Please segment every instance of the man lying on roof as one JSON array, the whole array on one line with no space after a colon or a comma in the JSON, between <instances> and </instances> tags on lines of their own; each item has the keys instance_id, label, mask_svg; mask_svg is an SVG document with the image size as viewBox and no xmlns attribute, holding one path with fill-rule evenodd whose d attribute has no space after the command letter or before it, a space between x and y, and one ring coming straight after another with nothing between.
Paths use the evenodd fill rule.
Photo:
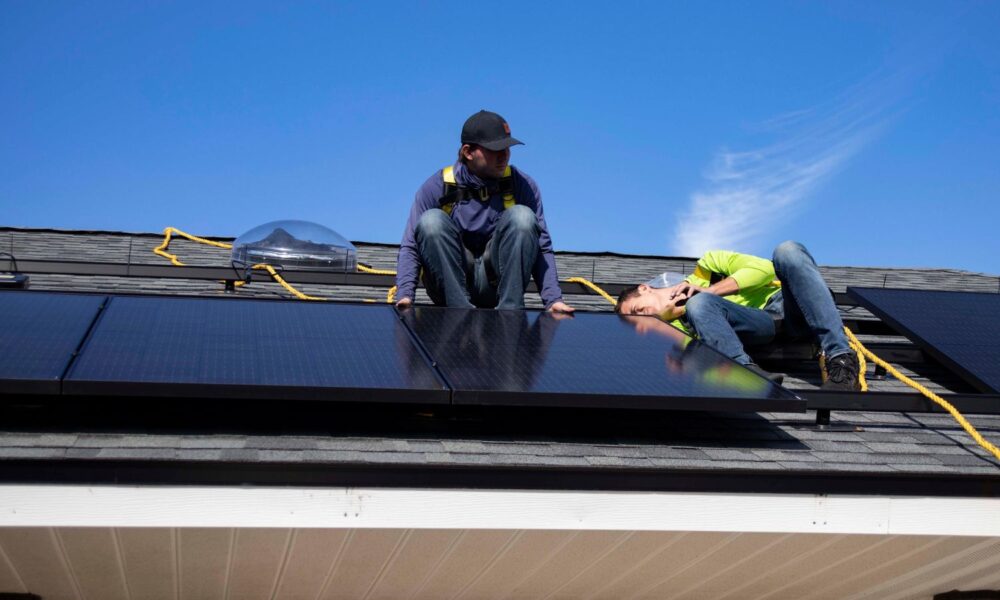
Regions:
<instances>
[{"instance_id":1,"label":"man lying on roof","mask_svg":"<svg viewBox=\"0 0 1000 600\"><path fill-rule=\"evenodd\" d=\"M658 316L754 371L778 383L782 376L766 372L754 363L744 349L744 344L757 345L769 343L776 337L780 322L783 335L793 338L811 338L817 340L825 358L825 367L823 389L853 391L860 390L858 358L849 345L838 310L813 258L802 244L789 241L777 246L772 261L749 255L719 250L709 251L698 260L694 273L686 277L665 273L646 283L624 289L619 297L616 312L621 314Z\"/></svg>"},{"instance_id":2,"label":"man lying on roof","mask_svg":"<svg viewBox=\"0 0 1000 600\"><path fill-rule=\"evenodd\" d=\"M421 278L432 302L450 307L524 309L524 290L533 275L546 309L570 314L574 309L562 301L551 240L544 217L540 192L534 180L509 164L511 146L523 143L511 136L509 125L499 114L481 110L467 119L462 130L457 162L437 171L418 189L401 241L397 264L397 306L404 307L412 303L417 280Z\"/></svg>"}]
</instances>

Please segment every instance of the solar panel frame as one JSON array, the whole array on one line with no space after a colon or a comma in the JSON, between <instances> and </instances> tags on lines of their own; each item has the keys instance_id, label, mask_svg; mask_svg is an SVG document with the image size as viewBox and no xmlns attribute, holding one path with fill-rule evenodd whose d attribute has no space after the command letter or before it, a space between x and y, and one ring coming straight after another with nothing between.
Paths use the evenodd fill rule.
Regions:
<instances>
[{"instance_id":1,"label":"solar panel frame","mask_svg":"<svg viewBox=\"0 0 1000 600\"><path fill-rule=\"evenodd\" d=\"M102 317L63 380L63 394L78 396L118 396L266 400L305 400L445 404L450 403L450 392L442 379L425 358L390 306L341 303L315 303L253 299L125 295L111 297ZM408 364L400 364L395 353L402 346ZM380 343L385 354L378 353Z\"/></svg>"},{"instance_id":2,"label":"solar panel frame","mask_svg":"<svg viewBox=\"0 0 1000 600\"><path fill-rule=\"evenodd\" d=\"M986 325L1000 331L1000 294L977 292L880 288L848 287L847 291L858 303L902 335L906 337L932 357L972 386L984 393L1000 393L1000 369L991 377L984 378L982 371L970 366L967 361L960 358L963 346L976 345L982 349L993 348L993 365L1000 361L1000 335L989 338L994 343L974 344L974 337L946 342L934 339L932 325L947 322L949 316L956 313L942 310L942 305L950 300L969 299L992 301L997 306L996 317ZM920 300L919 305L923 308L936 310L936 314L930 316L934 322L930 325L925 321L916 323L911 316L901 315L899 308L895 311L886 304L891 301L890 295L907 298L910 303ZM970 331L980 334L988 334L990 330L968 323ZM985 356L980 352L979 359Z\"/></svg>"},{"instance_id":3,"label":"solar panel frame","mask_svg":"<svg viewBox=\"0 0 1000 600\"><path fill-rule=\"evenodd\" d=\"M24 290L0 290L0 394L60 394L62 377L107 301L107 296Z\"/></svg>"},{"instance_id":4,"label":"solar panel frame","mask_svg":"<svg viewBox=\"0 0 1000 600\"><path fill-rule=\"evenodd\" d=\"M508 311L414 306L400 311L404 323L413 331L452 390L452 400L454 405L475 405L676 410L806 412L805 400L749 371L701 342L689 338L654 317L633 317L639 319L651 319L688 340L677 360L690 366L702 362L734 371L730 379L750 377L753 385L768 391L757 397L741 396L735 392L670 395L650 393L612 393L608 390L585 390L587 386L601 387L601 368L605 375L616 368L630 368L622 361L632 356L642 356L639 345L659 354L644 356L648 363L663 368L662 362L671 350L669 343L638 337L632 341L618 329L619 324L628 328L618 315L579 312L573 317L561 317L538 311ZM566 373L544 374L545 364L531 374L531 363L519 362L514 352L533 352L529 347L503 348L486 340L467 337L477 327L464 324L441 327L441 319L484 319L492 322L487 329L503 321L515 321L523 316L531 329L545 319L545 325L566 334L560 343L555 336L546 352L564 355L544 360L560 362L583 381L580 386L564 385L561 391L555 383ZM510 385L496 385L473 373L471 385L460 364L474 352L480 353L474 359L497 368L488 372L514 378ZM572 355L574 345L603 342L618 344L610 350L597 347ZM506 327L502 324L495 329L502 330L507 341L523 334L518 325ZM599 321L611 336L602 340L599 331L586 332L590 324ZM516 379L526 374L547 378L542 385ZM588 351L599 353L594 360L574 366L581 359L586 360ZM429 324L421 324L421 315L432 314ZM698 390L687 381L677 389ZM634 382L633 388L642 387L641 383Z\"/></svg>"}]
</instances>

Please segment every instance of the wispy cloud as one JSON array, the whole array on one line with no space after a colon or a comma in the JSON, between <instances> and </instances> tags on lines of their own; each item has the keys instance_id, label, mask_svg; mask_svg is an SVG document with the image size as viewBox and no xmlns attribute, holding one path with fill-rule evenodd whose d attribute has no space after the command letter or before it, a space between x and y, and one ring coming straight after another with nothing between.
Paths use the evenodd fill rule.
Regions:
<instances>
[{"instance_id":1,"label":"wispy cloud","mask_svg":"<svg viewBox=\"0 0 1000 600\"><path fill-rule=\"evenodd\" d=\"M900 101L912 78L902 73L874 75L842 92L828 102L778 115L751 128L750 132L767 140L754 149L736 151L726 148L718 151L704 174L705 185L691 195L689 205L678 219L673 238L674 253L685 256L698 256L712 248L752 250L776 228L793 216L814 191L878 136L901 110Z\"/></svg>"}]
</instances>

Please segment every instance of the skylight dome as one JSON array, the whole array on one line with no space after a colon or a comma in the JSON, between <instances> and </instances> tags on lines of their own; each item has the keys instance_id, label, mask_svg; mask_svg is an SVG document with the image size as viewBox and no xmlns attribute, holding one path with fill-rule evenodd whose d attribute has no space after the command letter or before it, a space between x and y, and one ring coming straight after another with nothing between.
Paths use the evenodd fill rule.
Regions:
<instances>
[{"instance_id":1,"label":"skylight dome","mask_svg":"<svg viewBox=\"0 0 1000 600\"><path fill-rule=\"evenodd\" d=\"M312 222L295 220L282 220L263 224L248 231L235 240L232 249L232 260L234 264L248 268L254 264L263 263L291 270L319 270L333 272L355 272L357 264L357 248L339 234L328 228Z\"/></svg>"}]
</instances>

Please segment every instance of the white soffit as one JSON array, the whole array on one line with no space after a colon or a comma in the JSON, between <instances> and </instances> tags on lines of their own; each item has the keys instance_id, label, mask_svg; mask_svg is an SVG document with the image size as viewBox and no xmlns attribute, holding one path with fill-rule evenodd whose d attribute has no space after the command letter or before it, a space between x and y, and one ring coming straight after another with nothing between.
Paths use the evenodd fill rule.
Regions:
<instances>
[{"instance_id":1,"label":"white soffit","mask_svg":"<svg viewBox=\"0 0 1000 600\"><path fill-rule=\"evenodd\" d=\"M1000 499L908 497L627 492L506 491L361 488L278 488L26 485L4 485L0 487L0 526L51 527L211 527L471 529L756 532L977 536L1000 536Z\"/></svg>"}]
</instances>

